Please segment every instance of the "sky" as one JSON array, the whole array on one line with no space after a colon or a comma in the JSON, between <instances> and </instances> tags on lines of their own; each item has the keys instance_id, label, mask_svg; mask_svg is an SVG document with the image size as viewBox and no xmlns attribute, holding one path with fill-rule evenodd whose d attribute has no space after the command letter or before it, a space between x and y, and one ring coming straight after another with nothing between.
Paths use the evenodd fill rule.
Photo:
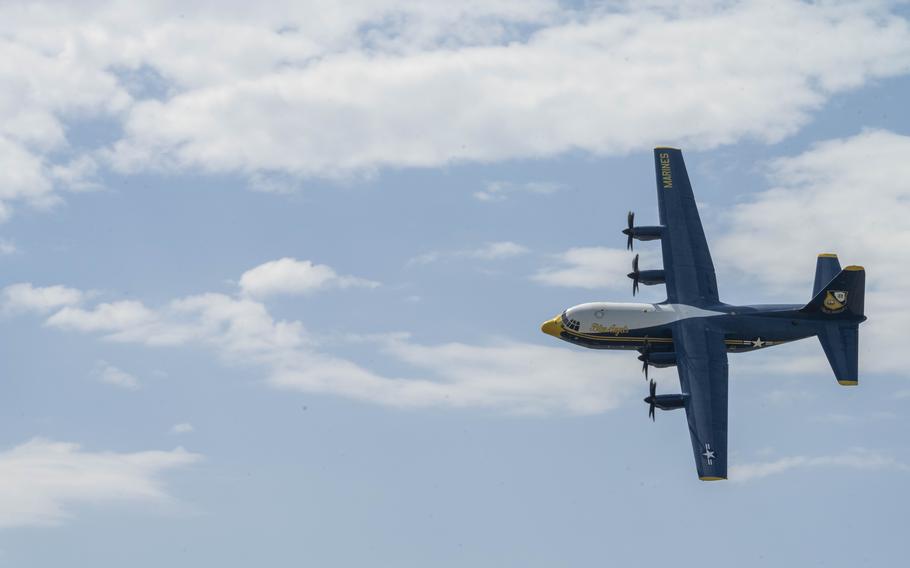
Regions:
<instances>
[{"instance_id":1,"label":"sky","mask_svg":"<svg viewBox=\"0 0 910 568\"><path fill-rule=\"evenodd\" d=\"M0 566L462 566L723 565L888 566L902 560L910 475L910 378L903 355L910 276L910 9L905 2L560 2L549 0L226 2L5 2L0 5L0 323ZM730 303L807 303L818 252L867 267L866 322L860 329L860 386L839 387L815 339L730 357L730 480L707 484L697 480L683 412L660 412L654 424L647 419L647 387L634 354L587 351L543 335L539 324L575 304L596 300L633 301L623 229L627 210L642 224L657 224L652 148L661 145L682 147L715 263L721 299ZM679 390L676 370L652 369L660 392ZM660 267L659 244L639 243L642 268ZM644 286L637 299L662 302L664 289Z\"/></svg>"}]
</instances>

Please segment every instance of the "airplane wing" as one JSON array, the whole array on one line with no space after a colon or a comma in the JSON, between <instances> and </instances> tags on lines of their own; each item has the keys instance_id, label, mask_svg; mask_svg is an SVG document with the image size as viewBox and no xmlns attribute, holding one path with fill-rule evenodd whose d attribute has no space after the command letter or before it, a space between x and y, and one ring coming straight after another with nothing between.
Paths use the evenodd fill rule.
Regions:
<instances>
[{"instance_id":1,"label":"airplane wing","mask_svg":"<svg viewBox=\"0 0 910 568\"><path fill-rule=\"evenodd\" d=\"M661 242L668 300L672 303L682 303L699 306L719 303L715 272L681 151L677 149L661 147L654 149L660 222L664 227Z\"/></svg>"},{"instance_id":2,"label":"airplane wing","mask_svg":"<svg viewBox=\"0 0 910 568\"><path fill-rule=\"evenodd\" d=\"M727 479L728 385L728 364L723 332L711 328L710 323L699 317L677 321L673 331L673 339L677 357L677 366L682 392L688 395L685 404L687 419L698 475L701 480Z\"/></svg>"}]
</instances>

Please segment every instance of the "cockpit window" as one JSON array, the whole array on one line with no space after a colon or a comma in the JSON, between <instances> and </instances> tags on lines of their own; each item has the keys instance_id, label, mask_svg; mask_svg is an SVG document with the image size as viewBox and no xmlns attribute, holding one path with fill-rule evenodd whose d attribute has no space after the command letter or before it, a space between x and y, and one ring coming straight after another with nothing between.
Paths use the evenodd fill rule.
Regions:
<instances>
[{"instance_id":1,"label":"cockpit window","mask_svg":"<svg viewBox=\"0 0 910 568\"><path fill-rule=\"evenodd\" d=\"M563 312L562 317L562 322L564 327L571 330L575 331L579 331L580 327L580 323L578 320L572 319L568 317L566 312Z\"/></svg>"}]
</instances>

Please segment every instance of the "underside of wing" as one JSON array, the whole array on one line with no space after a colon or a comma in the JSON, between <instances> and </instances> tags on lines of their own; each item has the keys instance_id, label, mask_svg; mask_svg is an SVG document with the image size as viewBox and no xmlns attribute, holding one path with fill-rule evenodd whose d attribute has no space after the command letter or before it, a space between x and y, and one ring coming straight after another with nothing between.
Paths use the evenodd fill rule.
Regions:
<instances>
[{"instance_id":1,"label":"underside of wing","mask_svg":"<svg viewBox=\"0 0 910 568\"><path fill-rule=\"evenodd\" d=\"M698 475L701 480L727 479L728 386L728 365L723 333L712 328L709 322L701 318L692 318L675 323L673 340L677 355L677 368L683 393L686 397L685 409Z\"/></svg>"},{"instance_id":2,"label":"underside of wing","mask_svg":"<svg viewBox=\"0 0 910 568\"><path fill-rule=\"evenodd\" d=\"M700 306L718 304L719 300L714 268L681 151L673 148L656 148L654 151L660 221L663 228L661 239L665 277L669 302L674 303L683 303Z\"/></svg>"}]
</instances>

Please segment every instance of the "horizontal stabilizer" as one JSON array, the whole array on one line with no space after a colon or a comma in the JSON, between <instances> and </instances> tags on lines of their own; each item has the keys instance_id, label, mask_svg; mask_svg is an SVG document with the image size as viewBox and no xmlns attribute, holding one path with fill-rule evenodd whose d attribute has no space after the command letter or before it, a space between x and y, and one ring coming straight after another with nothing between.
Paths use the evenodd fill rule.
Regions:
<instances>
[{"instance_id":1,"label":"horizontal stabilizer","mask_svg":"<svg viewBox=\"0 0 910 568\"><path fill-rule=\"evenodd\" d=\"M858 324L829 322L818 335L821 344L831 367L839 384L846 386L853 386L858 384Z\"/></svg>"}]
</instances>

